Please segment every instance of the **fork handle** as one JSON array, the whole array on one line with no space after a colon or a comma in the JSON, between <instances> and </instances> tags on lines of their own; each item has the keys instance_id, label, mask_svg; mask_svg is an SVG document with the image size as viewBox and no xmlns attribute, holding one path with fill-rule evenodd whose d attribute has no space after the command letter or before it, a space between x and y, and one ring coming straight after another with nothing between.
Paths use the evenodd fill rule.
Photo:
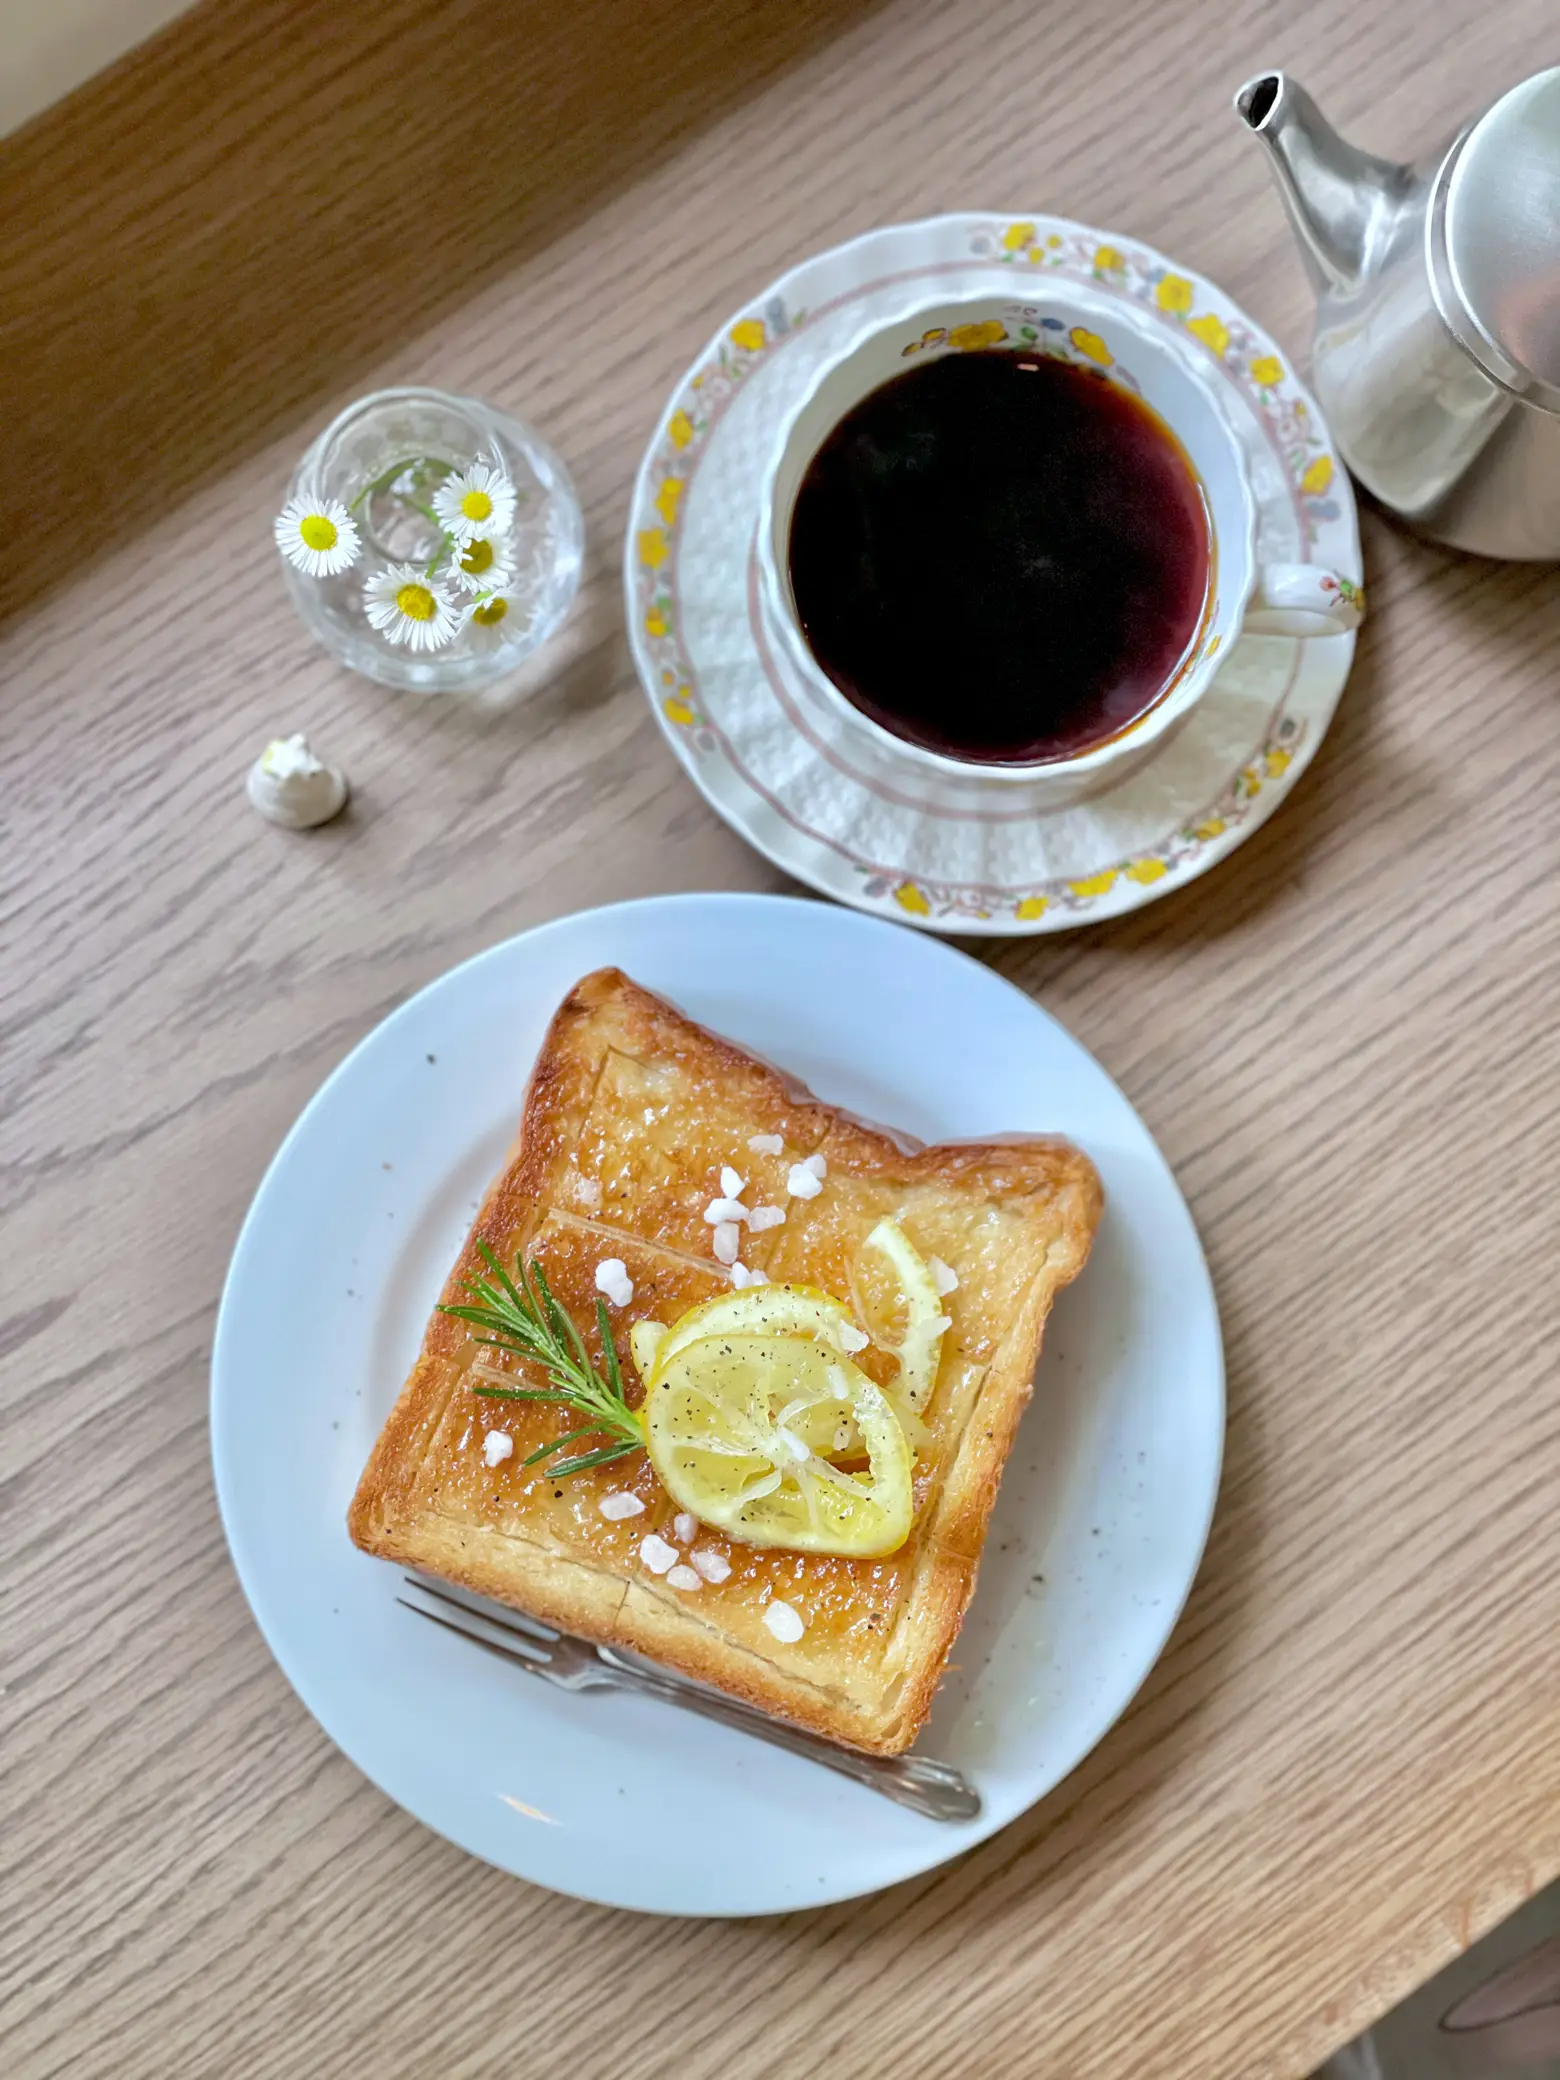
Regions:
<instances>
[{"instance_id":1,"label":"fork handle","mask_svg":"<svg viewBox=\"0 0 1560 2080\"><path fill-rule=\"evenodd\" d=\"M853 1751L793 1728L738 1703L701 1688L668 1680L618 1658L610 1648L597 1648L598 1661L611 1686L659 1698L826 1767L933 1821L968 1821L980 1815L981 1799L973 1784L952 1766L929 1758L914 1756L873 1756Z\"/></svg>"}]
</instances>

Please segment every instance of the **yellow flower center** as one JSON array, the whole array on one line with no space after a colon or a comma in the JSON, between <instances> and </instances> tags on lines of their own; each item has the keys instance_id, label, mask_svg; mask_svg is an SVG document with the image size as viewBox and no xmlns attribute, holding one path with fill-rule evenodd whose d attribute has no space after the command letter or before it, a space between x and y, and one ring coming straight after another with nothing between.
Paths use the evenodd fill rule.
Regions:
<instances>
[{"instance_id":1,"label":"yellow flower center","mask_svg":"<svg viewBox=\"0 0 1560 2080\"><path fill-rule=\"evenodd\" d=\"M428 587L416 583L402 586L395 595L395 603L401 614L407 618L419 622L428 622L434 618L436 605L434 597Z\"/></svg>"},{"instance_id":2,"label":"yellow flower center","mask_svg":"<svg viewBox=\"0 0 1560 2080\"><path fill-rule=\"evenodd\" d=\"M478 575L488 570L494 564L494 552L491 542L481 539L475 539L467 546L460 558L461 568L470 575Z\"/></svg>"},{"instance_id":3,"label":"yellow flower center","mask_svg":"<svg viewBox=\"0 0 1560 2080\"><path fill-rule=\"evenodd\" d=\"M493 515L493 501L485 490L469 489L461 496L460 509L463 517L472 522L485 521Z\"/></svg>"},{"instance_id":4,"label":"yellow flower center","mask_svg":"<svg viewBox=\"0 0 1560 2080\"><path fill-rule=\"evenodd\" d=\"M495 597L476 607L472 617L474 621L485 626L495 625L503 620L507 613L507 602L501 597Z\"/></svg>"},{"instance_id":5,"label":"yellow flower center","mask_svg":"<svg viewBox=\"0 0 1560 2080\"><path fill-rule=\"evenodd\" d=\"M309 550L317 552L327 552L337 544L338 530L334 523L324 515L311 513L302 518L298 527L300 539Z\"/></svg>"}]
</instances>

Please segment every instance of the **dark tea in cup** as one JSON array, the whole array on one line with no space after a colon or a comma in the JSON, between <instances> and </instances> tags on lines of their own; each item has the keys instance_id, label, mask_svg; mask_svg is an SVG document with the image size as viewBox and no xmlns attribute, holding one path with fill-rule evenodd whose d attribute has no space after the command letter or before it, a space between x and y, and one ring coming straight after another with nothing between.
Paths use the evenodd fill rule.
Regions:
<instances>
[{"instance_id":1,"label":"dark tea in cup","mask_svg":"<svg viewBox=\"0 0 1560 2080\"><path fill-rule=\"evenodd\" d=\"M958 760L1001 767L1069 759L1113 740L1158 704L1187 665L1208 608L1212 567L1211 527L1201 483L1178 439L1151 407L1100 372L1030 352L989 347L930 358L879 385L842 417L814 453L798 488L789 531L789 575L797 619L816 663L857 710L905 741Z\"/></svg>"}]
</instances>

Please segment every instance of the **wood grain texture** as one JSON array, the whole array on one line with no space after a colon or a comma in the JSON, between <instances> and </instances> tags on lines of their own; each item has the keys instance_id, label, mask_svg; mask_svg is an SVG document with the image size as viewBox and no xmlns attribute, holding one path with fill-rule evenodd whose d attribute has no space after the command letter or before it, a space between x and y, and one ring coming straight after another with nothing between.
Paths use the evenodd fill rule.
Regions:
<instances>
[{"instance_id":1,"label":"wood grain texture","mask_svg":"<svg viewBox=\"0 0 1560 2080\"><path fill-rule=\"evenodd\" d=\"M539 0L513 12L428 0L333 12L308 0L218 0L0 149L6 627L0 634L5 1036L0 1121L4 1380L0 2066L9 2075L307 2080L567 2072L578 2080L851 2075L1290 2080L1560 1870L1555 1204L1560 587L1554 572L1474 564L1365 521L1375 611L1332 735L1284 811L1203 882L1118 924L984 951L1100 1054L1160 1137L1202 1225L1227 1325L1231 1393L1228 1474L1208 1561L1174 1642L1126 1720L1042 1808L954 1867L865 1903L753 1924L655 1924L554 1898L479 1866L395 1810L332 1749L271 1664L226 1561L207 1469L206 1357L229 1247L266 1159L320 1078L385 1011L454 961L531 921L630 892L779 883L702 805L664 749L627 665L615 578L630 477L662 396L720 316L801 254L876 223L949 206L1061 210L1157 243L1215 277L1298 351L1307 298L1265 170L1227 112L1231 88L1261 63L1289 63L1364 144L1397 153L1426 148L1547 48L1549 0L1278 6L818 0ZM290 460L337 403L392 373L483 392L537 420L577 472L592 536L576 619L518 705L398 698L335 669L289 617L267 530ZM301 726L354 776L351 815L306 840L261 827L241 803L242 772L268 734Z\"/></svg>"}]
</instances>

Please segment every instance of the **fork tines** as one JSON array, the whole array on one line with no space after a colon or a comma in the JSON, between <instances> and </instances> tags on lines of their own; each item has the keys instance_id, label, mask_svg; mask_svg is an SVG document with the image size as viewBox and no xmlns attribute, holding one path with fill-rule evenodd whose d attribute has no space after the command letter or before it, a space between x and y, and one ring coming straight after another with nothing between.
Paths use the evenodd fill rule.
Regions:
<instances>
[{"instance_id":1,"label":"fork tines","mask_svg":"<svg viewBox=\"0 0 1560 2080\"><path fill-rule=\"evenodd\" d=\"M410 1611L508 1657L546 1664L561 1635L534 1620L507 1609L475 1604L411 1574L402 1577L408 1587L446 1607L455 1617L446 1616L400 1596L395 1600ZM502 1643L488 1636L483 1626L508 1636Z\"/></svg>"}]
</instances>

